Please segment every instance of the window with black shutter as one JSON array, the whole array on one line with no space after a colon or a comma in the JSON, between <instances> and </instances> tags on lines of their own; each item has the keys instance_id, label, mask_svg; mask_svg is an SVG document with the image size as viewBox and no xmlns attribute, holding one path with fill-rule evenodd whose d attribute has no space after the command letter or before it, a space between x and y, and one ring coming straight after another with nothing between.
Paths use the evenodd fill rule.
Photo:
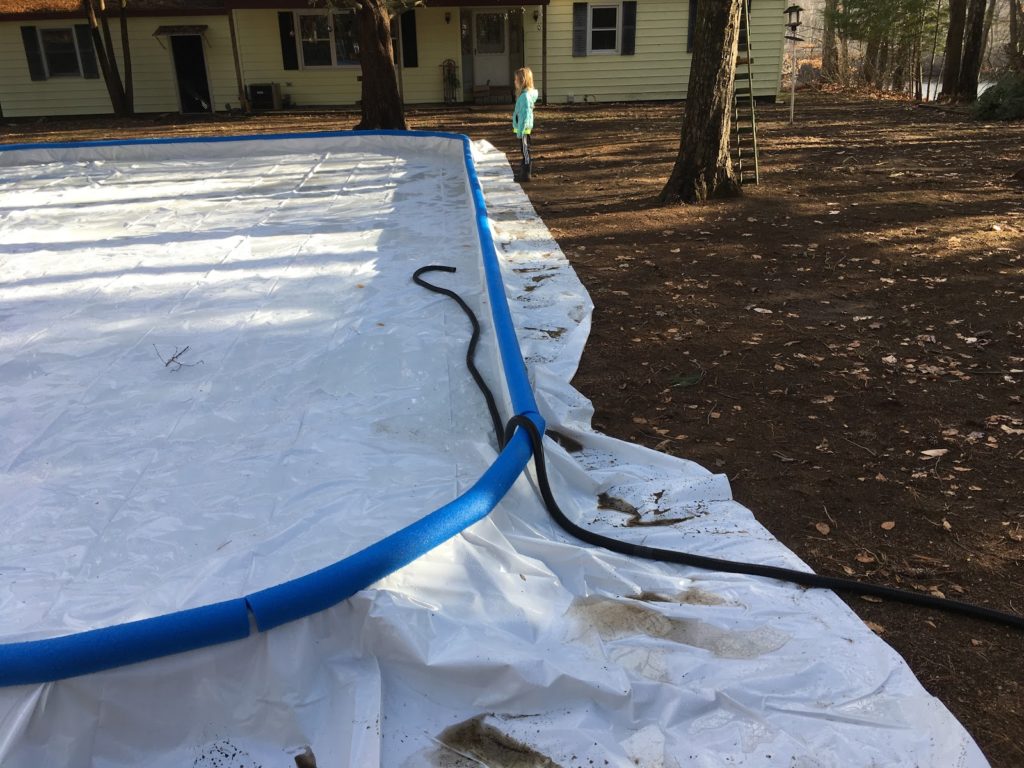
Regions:
<instances>
[{"instance_id":1,"label":"window with black shutter","mask_svg":"<svg viewBox=\"0 0 1024 768\"><path fill-rule=\"evenodd\" d=\"M637 4L636 0L626 0L620 3L573 3L573 56L583 56L603 54L635 55Z\"/></svg>"},{"instance_id":2,"label":"window with black shutter","mask_svg":"<svg viewBox=\"0 0 1024 768\"><path fill-rule=\"evenodd\" d=\"M29 26L21 27L22 39L30 74L31 80L45 80L51 78L70 77L99 78L90 29L85 24L72 27L40 27Z\"/></svg>"}]
</instances>

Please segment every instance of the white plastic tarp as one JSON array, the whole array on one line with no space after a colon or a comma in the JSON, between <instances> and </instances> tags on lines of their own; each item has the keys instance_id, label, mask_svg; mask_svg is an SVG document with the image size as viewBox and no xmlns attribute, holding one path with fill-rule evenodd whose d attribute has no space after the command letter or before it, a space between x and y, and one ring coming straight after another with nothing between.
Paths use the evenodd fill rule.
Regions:
<instances>
[{"instance_id":1,"label":"white plastic tarp","mask_svg":"<svg viewBox=\"0 0 1024 768\"><path fill-rule=\"evenodd\" d=\"M441 138L338 137L0 153L0 516L8 533L0 563L0 643L44 639L239 597L333 563L447 503L474 482L496 457L489 417L463 363L469 325L453 303L410 283L411 271L430 262L454 265L458 273L427 278L461 292L486 326L478 363L493 387L503 390L461 143ZM986 765L974 742L943 706L923 690L903 661L832 594L759 579L639 561L580 545L551 524L528 477L521 478L488 518L335 607L241 640L64 680L0 689L0 765L7 766L287 767L307 748L321 766L791 766ZM805 568L733 500L726 479L690 463L593 433L589 403L569 385L588 333L591 304L583 288L511 175L504 156L482 143L475 149L512 314L543 416L551 427L580 445L571 452L547 439L556 496L570 516L590 528L644 543L748 561ZM598 507L598 494L619 498L644 518L679 518L669 526L628 526L630 515Z\"/></svg>"}]
</instances>

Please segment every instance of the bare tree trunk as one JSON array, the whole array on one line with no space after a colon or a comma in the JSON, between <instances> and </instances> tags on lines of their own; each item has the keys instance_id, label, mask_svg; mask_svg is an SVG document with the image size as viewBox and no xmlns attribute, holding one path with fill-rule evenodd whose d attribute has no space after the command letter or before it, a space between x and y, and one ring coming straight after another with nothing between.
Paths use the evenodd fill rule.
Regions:
<instances>
[{"instance_id":1,"label":"bare tree trunk","mask_svg":"<svg viewBox=\"0 0 1024 768\"><path fill-rule=\"evenodd\" d=\"M898 45L892 58L891 75L891 85L894 92L901 93L905 93L908 71L907 64L909 60L909 56L908 47L906 41L901 40Z\"/></svg>"},{"instance_id":2,"label":"bare tree trunk","mask_svg":"<svg viewBox=\"0 0 1024 768\"><path fill-rule=\"evenodd\" d=\"M983 38L982 39L981 58L984 67L985 55L990 53L989 41L990 41L995 11L996 0L988 0L987 10L985 14Z\"/></svg>"},{"instance_id":3,"label":"bare tree trunk","mask_svg":"<svg viewBox=\"0 0 1024 768\"><path fill-rule=\"evenodd\" d=\"M954 98L957 92L963 45L964 31L966 19L967 0L950 0L949 7L950 20L946 40L942 78L941 95L945 98Z\"/></svg>"},{"instance_id":4,"label":"bare tree trunk","mask_svg":"<svg viewBox=\"0 0 1024 768\"><path fill-rule=\"evenodd\" d=\"M698 0L694 38L695 42L682 124L679 152L670 177L660 195L662 203L682 202L691 203L703 202L710 198L740 195L740 187L734 175L729 152L729 141L734 77L736 64L740 11L739 0Z\"/></svg>"},{"instance_id":5,"label":"bare tree trunk","mask_svg":"<svg viewBox=\"0 0 1024 768\"><path fill-rule=\"evenodd\" d=\"M133 85L132 64L128 30L127 9L127 0L119 0L119 17L124 77L123 85L125 101L125 108L128 114L134 114L134 96Z\"/></svg>"},{"instance_id":6,"label":"bare tree trunk","mask_svg":"<svg viewBox=\"0 0 1024 768\"><path fill-rule=\"evenodd\" d=\"M1024 74L1024 38L1024 5L1018 0L1010 0L1010 11L1009 24L1010 36L1008 46L1008 53L1011 63L1019 73Z\"/></svg>"},{"instance_id":7,"label":"bare tree trunk","mask_svg":"<svg viewBox=\"0 0 1024 768\"><path fill-rule=\"evenodd\" d=\"M825 83L840 83L839 62L839 54L835 22L838 5L838 0L826 0L824 11L821 78Z\"/></svg>"},{"instance_id":8,"label":"bare tree trunk","mask_svg":"<svg viewBox=\"0 0 1024 768\"><path fill-rule=\"evenodd\" d=\"M113 111L117 115L126 115L125 98L123 87L116 66L112 67L100 31L100 21L97 13L96 0L83 0L95 52L104 81L107 88Z\"/></svg>"},{"instance_id":9,"label":"bare tree trunk","mask_svg":"<svg viewBox=\"0 0 1024 768\"><path fill-rule=\"evenodd\" d=\"M878 70L879 50L881 46L880 40L876 35L872 35L866 42L865 51L863 61L863 76L866 84L870 86L875 84L881 74Z\"/></svg>"},{"instance_id":10,"label":"bare tree trunk","mask_svg":"<svg viewBox=\"0 0 1024 768\"><path fill-rule=\"evenodd\" d=\"M106 4L106 0L98 0L98 16L102 32L105 50L111 71L113 75L121 86L121 93L124 94L123 82L121 79L113 44L112 35L110 30L108 9Z\"/></svg>"},{"instance_id":11,"label":"bare tree trunk","mask_svg":"<svg viewBox=\"0 0 1024 768\"><path fill-rule=\"evenodd\" d=\"M956 92L956 100L970 102L977 98L977 94L981 63L981 55L984 27L984 18L986 7L986 0L969 0L969 4L966 24L964 50Z\"/></svg>"},{"instance_id":12,"label":"bare tree trunk","mask_svg":"<svg viewBox=\"0 0 1024 768\"><path fill-rule=\"evenodd\" d=\"M361 121L355 128L364 130L383 129L398 129L403 130L407 128L395 65L388 8L385 0L363 0L356 10L360 48L360 60L362 77L361 92Z\"/></svg>"}]
</instances>

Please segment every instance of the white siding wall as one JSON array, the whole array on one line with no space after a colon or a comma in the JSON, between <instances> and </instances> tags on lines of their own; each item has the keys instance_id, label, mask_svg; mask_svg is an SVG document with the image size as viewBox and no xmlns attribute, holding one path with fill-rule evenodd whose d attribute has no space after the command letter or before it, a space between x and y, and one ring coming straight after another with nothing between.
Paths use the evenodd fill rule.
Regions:
<instances>
[{"instance_id":1,"label":"white siding wall","mask_svg":"<svg viewBox=\"0 0 1024 768\"><path fill-rule=\"evenodd\" d=\"M458 8L416 8L418 66L414 68L404 67L402 74L404 100L407 104L426 103L439 103L443 101L443 85L440 66L445 59L453 59L459 68L459 79L463 79L460 51L461 43ZM451 13L451 21L447 25L444 21L444 11ZM457 99L462 100L462 87L457 90Z\"/></svg>"},{"instance_id":2,"label":"white siding wall","mask_svg":"<svg viewBox=\"0 0 1024 768\"><path fill-rule=\"evenodd\" d=\"M204 50L212 100L218 109L223 109L225 102L238 103L227 18L220 15L164 18L145 17L128 19L136 112L178 112L180 107L169 40L153 38L153 32L162 25L207 25ZM20 31L21 26L34 26L38 28L66 28L82 22L77 20L30 21L0 23L0 106L7 117L47 115L77 115L110 113L112 109L103 79L86 79L79 77L57 77L41 81L31 81ZM111 25L119 67L124 71L120 57L120 27L115 20Z\"/></svg>"},{"instance_id":3,"label":"white siding wall","mask_svg":"<svg viewBox=\"0 0 1024 768\"><path fill-rule=\"evenodd\" d=\"M360 69L356 66L301 68L297 70L284 70L277 12L273 10L235 10L236 33L245 84L278 83L283 95L290 96L294 105L301 106L324 105L352 105L360 99L361 85L359 81Z\"/></svg>"},{"instance_id":4,"label":"white siding wall","mask_svg":"<svg viewBox=\"0 0 1024 768\"><path fill-rule=\"evenodd\" d=\"M21 26L34 26L38 28L67 28L77 22L69 20L60 22L7 22L0 24L0 106L5 117L88 114L111 112L111 105L103 79L84 79L80 77L57 77L42 81L31 80L20 30Z\"/></svg>"},{"instance_id":5,"label":"white siding wall","mask_svg":"<svg viewBox=\"0 0 1024 768\"><path fill-rule=\"evenodd\" d=\"M684 99L690 68L691 54L686 51L689 8L688 0L639 0L637 7L637 26L634 56L599 54L582 57L572 57L572 0L553 0L548 9L548 100L553 103L565 102L571 94L577 102L594 101ZM754 92L757 96L776 95L783 38L784 0L753 0L751 12L751 45ZM528 63L532 58L537 82L541 81L541 33L532 22L532 13L528 8L526 28Z\"/></svg>"},{"instance_id":6,"label":"white siding wall","mask_svg":"<svg viewBox=\"0 0 1024 768\"><path fill-rule=\"evenodd\" d=\"M553 0L545 10L548 15L548 91L546 97L553 103L566 102L571 94L577 102L592 101L679 99L685 96L691 57L685 50L689 0L638 0L635 56L610 55L572 56L572 0ZM160 25L207 24L205 51L213 103L217 109L239 104L227 16L130 19L137 112L179 111L179 102L169 42L156 40L151 33ZM240 57L245 84L278 83L296 106L354 105L360 97L359 66L284 70L276 10L243 10L234 12ZM72 20L0 23L0 102L5 116L67 115L111 112L103 79L61 78L31 81L20 34L21 25L69 27ZM445 58L455 59L463 79L458 8L416 8L418 66L401 72L405 103L439 103L444 99L440 65ZM785 0L752 0L751 37L754 95L773 96L777 93L783 44ZM533 21L533 6L527 6L524 14L525 62L534 69L537 88L543 88L541 24ZM452 14L451 24L444 24L445 10Z\"/></svg>"}]
</instances>

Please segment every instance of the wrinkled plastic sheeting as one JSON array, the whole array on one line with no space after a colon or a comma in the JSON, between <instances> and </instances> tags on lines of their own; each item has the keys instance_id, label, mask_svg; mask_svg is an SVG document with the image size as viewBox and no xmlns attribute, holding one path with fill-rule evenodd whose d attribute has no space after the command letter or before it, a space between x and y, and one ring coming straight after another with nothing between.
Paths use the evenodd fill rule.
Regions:
<instances>
[{"instance_id":1,"label":"wrinkled plastic sheeting","mask_svg":"<svg viewBox=\"0 0 1024 768\"><path fill-rule=\"evenodd\" d=\"M340 142L314 139L182 145L136 145L71 151L82 160L23 164L3 169L4 230L0 374L3 378L0 508L9 535L8 565L15 566L0 597L4 642L33 639L102 627L235 598L296 578L346 557L445 504L474 481L495 457L484 402L462 370L469 324L455 304L410 282L414 269L436 261L458 267L457 274L428 277L468 296L481 316L480 250L460 142L440 139L399 144L364 136Z\"/></svg>"},{"instance_id":2,"label":"wrinkled plastic sheeting","mask_svg":"<svg viewBox=\"0 0 1024 768\"><path fill-rule=\"evenodd\" d=\"M523 477L489 518L333 609L236 642L74 679L0 690L0 764L17 768L35 766L292 766L293 756L310 748L320 766L591 766L796 766L810 768L891 765L985 766L977 746L940 702L925 692L901 659L832 594L759 579L639 561L579 545L550 523L528 478ZM590 430L590 404L569 385L588 333L591 304L583 288L511 176L505 156L480 144L477 157L519 336L544 416L561 437L547 440L556 494L571 517L608 534L709 555L805 568L732 499L726 479L687 462L607 438ZM465 436L477 440L488 427L484 412ZM635 520L675 519L665 526L627 525ZM452 364L449 389L466 373ZM619 502L598 509L599 494Z\"/></svg>"}]
</instances>

